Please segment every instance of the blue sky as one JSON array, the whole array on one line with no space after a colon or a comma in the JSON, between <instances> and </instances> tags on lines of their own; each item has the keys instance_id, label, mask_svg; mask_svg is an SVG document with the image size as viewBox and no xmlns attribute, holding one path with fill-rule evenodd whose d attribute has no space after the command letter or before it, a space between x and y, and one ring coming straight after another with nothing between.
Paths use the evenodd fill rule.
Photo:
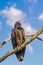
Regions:
<instances>
[{"instance_id":1,"label":"blue sky","mask_svg":"<svg viewBox=\"0 0 43 65\"><path fill-rule=\"evenodd\" d=\"M11 35L11 31L14 26L14 23L19 20L23 21L23 25L22 25L25 31L25 33L29 33L30 34L34 33L40 29L41 27L42 25L43 27L43 0L0 0L0 40L1 42L7 38ZM43 65L43 42L37 39L36 39L27 46L25 56L23 61L21 62L19 62L14 54L10 56L2 62L1 61L0 65L4 65L2 64L7 65ZM12 44L10 40L9 42L2 47L0 49L0 57L2 57L6 52L7 54L7 52L12 50ZM39 37L43 39L43 35L42 35Z\"/></svg>"}]
</instances>

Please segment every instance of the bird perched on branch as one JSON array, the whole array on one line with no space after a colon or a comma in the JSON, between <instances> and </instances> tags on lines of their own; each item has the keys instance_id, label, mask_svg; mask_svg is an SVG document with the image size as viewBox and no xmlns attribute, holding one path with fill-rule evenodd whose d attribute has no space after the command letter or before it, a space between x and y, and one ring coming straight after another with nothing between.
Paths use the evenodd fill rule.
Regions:
<instances>
[{"instance_id":1,"label":"bird perched on branch","mask_svg":"<svg viewBox=\"0 0 43 65\"><path fill-rule=\"evenodd\" d=\"M12 29L11 36L11 37L13 48L14 49L17 47L21 47L21 45L25 42L26 38L25 40L25 34L24 30L21 26L22 22L21 21L17 21L14 26L14 29ZM23 60L25 53L26 48L27 47L23 48L24 49L20 51L14 54L16 55L16 56L19 61L23 61Z\"/></svg>"}]
</instances>

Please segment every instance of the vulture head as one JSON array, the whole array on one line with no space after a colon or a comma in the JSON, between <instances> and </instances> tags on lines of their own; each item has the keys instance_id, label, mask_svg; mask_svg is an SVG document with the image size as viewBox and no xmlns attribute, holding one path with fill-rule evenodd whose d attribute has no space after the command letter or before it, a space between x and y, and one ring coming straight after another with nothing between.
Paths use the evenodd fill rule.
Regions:
<instances>
[{"instance_id":1,"label":"vulture head","mask_svg":"<svg viewBox=\"0 0 43 65\"><path fill-rule=\"evenodd\" d=\"M17 21L14 26L14 28L21 28L21 24L24 24L20 21Z\"/></svg>"}]
</instances>

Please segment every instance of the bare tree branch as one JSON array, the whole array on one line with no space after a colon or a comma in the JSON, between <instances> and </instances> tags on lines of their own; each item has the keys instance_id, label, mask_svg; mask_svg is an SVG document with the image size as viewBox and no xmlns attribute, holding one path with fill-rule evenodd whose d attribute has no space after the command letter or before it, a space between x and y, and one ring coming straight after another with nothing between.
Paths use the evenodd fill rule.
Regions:
<instances>
[{"instance_id":1,"label":"bare tree branch","mask_svg":"<svg viewBox=\"0 0 43 65\"><path fill-rule=\"evenodd\" d=\"M31 37L35 34L26 34L27 37L31 36ZM36 37L38 40L43 41L43 39L39 38L40 37Z\"/></svg>"},{"instance_id":2,"label":"bare tree branch","mask_svg":"<svg viewBox=\"0 0 43 65\"><path fill-rule=\"evenodd\" d=\"M9 41L11 40L11 37L9 37L1 43L0 41L0 47L1 47ZM35 34L25 34L26 37L30 37L29 36L31 37ZM36 37L38 40L43 41L41 38L37 37ZM43 35L43 32L42 33Z\"/></svg>"},{"instance_id":3,"label":"bare tree branch","mask_svg":"<svg viewBox=\"0 0 43 65\"><path fill-rule=\"evenodd\" d=\"M22 47L17 47L11 51L7 52L5 55L0 58L0 62L4 61L7 57L21 50L27 45L31 42L38 36L43 32L43 28L37 32L28 40L24 42L25 43L20 46Z\"/></svg>"}]
</instances>

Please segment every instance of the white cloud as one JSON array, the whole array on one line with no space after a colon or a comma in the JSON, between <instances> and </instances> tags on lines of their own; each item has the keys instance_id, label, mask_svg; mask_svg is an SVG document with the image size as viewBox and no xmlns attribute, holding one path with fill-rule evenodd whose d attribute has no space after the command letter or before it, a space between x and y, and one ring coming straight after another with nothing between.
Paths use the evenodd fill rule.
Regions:
<instances>
[{"instance_id":1,"label":"white cloud","mask_svg":"<svg viewBox=\"0 0 43 65\"><path fill-rule=\"evenodd\" d=\"M43 21L43 12L38 18L39 20Z\"/></svg>"},{"instance_id":2,"label":"white cloud","mask_svg":"<svg viewBox=\"0 0 43 65\"><path fill-rule=\"evenodd\" d=\"M23 25L23 29L24 28L26 33L33 34L37 31L30 25L30 24L25 22Z\"/></svg>"},{"instance_id":3,"label":"white cloud","mask_svg":"<svg viewBox=\"0 0 43 65\"><path fill-rule=\"evenodd\" d=\"M7 9L0 11L0 15L1 13L6 19L7 17L7 19L6 23L11 26L13 27L14 23L18 20L23 20L26 15L22 10L17 9L13 7L10 7L10 9Z\"/></svg>"},{"instance_id":4,"label":"white cloud","mask_svg":"<svg viewBox=\"0 0 43 65\"><path fill-rule=\"evenodd\" d=\"M30 51L31 54L35 53L34 52L34 51L33 47L29 44L27 47L27 51Z\"/></svg>"}]
</instances>

